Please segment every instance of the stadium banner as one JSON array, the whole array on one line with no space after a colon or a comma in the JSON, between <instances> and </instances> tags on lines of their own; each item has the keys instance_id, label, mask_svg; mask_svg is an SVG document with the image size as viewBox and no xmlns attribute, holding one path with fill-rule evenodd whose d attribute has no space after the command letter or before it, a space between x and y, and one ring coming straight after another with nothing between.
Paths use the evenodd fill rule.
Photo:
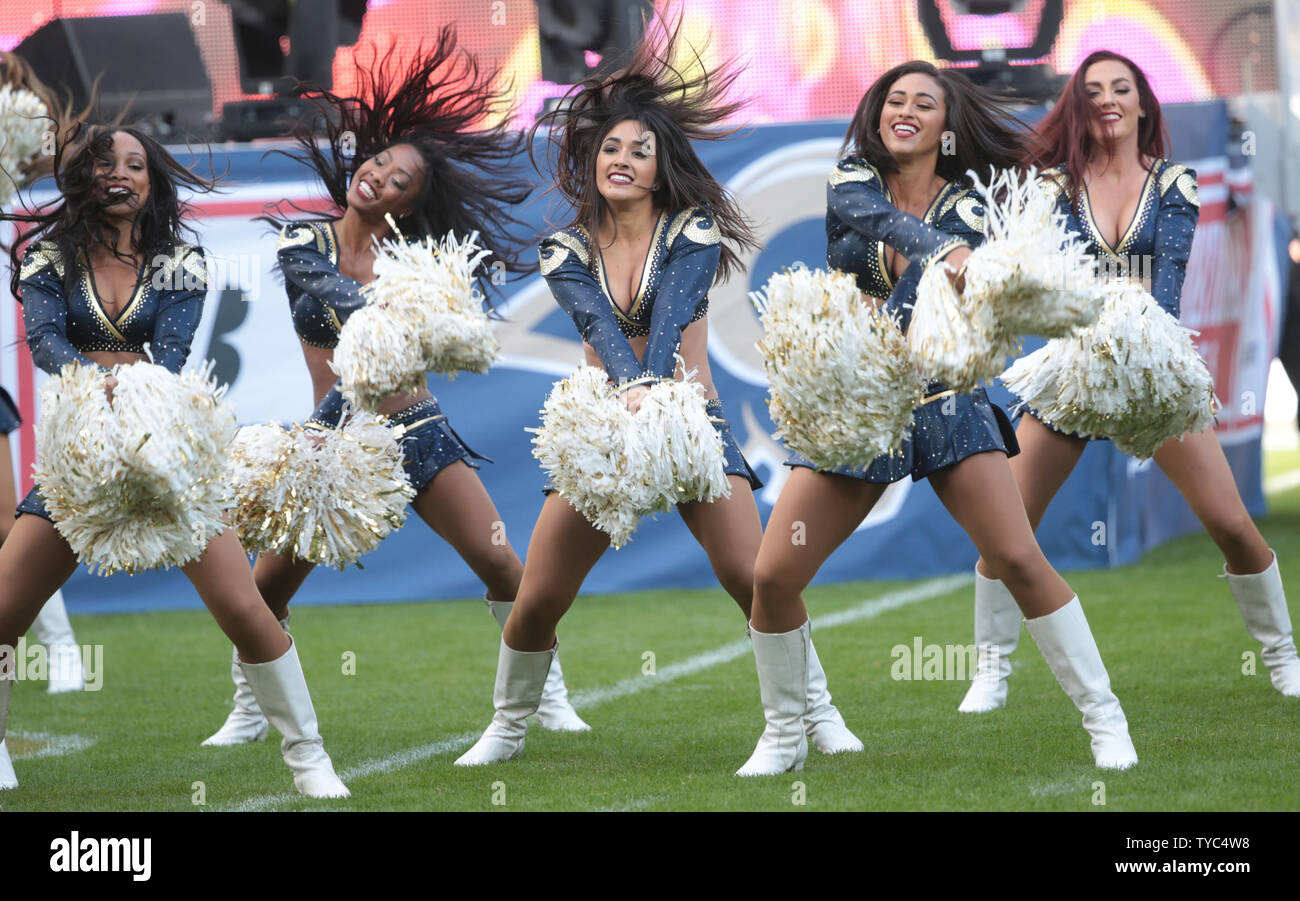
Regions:
<instances>
[{"instance_id":1,"label":"stadium banner","mask_svg":"<svg viewBox=\"0 0 1300 901\"><path fill-rule=\"evenodd\" d=\"M1198 170L1202 208L1184 291L1183 323L1197 331L1221 398L1220 433L1250 511L1262 513L1261 438L1266 372L1276 345L1280 285L1272 206L1249 190L1249 171L1229 168L1226 105L1219 101L1167 106L1174 158ZM746 295L776 271L800 261L813 268L825 262L825 179L838 155L847 123L841 120L752 127L723 142L698 146L703 161L760 224L764 248L747 259L749 272L711 290L709 323L712 372L734 433L765 485L756 496L765 521L788 473L767 412L762 362L754 345L761 329ZM311 386L275 270L275 233L256 219L268 202L288 200L307 210L325 208L305 169L260 147L231 145L188 157L203 170L227 171L222 194L198 198L200 239L215 277L188 365L212 358L243 423L302 420L312 409ZM522 558L542 502L543 475L531 454L530 435L548 390L582 359L576 330L536 274L507 283L496 298L503 357L489 374L429 379L450 422L475 450L494 460L479 472L505 523L507 537ZM1146 549L1197 526L1184 502L1152 464L1138 465L1104 442L1092 442L1039 529L1039 541L1054 564L1064 569L1119 565L1134 561ZM816 581L920 577L971 569L977 552L925 482L893 484L851 538L823 566ZM464 562L413 513L405 526L356 566L341 572L319 569L311 575L294 603L365 603L482 596L482 586ZM706 557L677 515L644 520L629 546L606 554L585 583L586 593L717 585ZM64 589L73 613L193 608L201 602L179 571L99 578L81 568ZM32 426L42 374L34 372L23 340L20 309L9 303L0 317L0 380L20 402L25 425L10 438L21 491L27 490L34 455ZM565 224L550 195L531 201L520 214L537 233ZM993 401L1006 404L1006 391L995 385Z\"/></svg>"}]
</instances>

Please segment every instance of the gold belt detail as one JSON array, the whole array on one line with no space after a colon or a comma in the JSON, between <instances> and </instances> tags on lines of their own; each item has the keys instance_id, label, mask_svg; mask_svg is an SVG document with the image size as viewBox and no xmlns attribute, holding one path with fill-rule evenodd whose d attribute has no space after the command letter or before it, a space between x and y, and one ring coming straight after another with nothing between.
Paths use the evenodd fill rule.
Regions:
<instances>
[{"instance_id":1,"label":"gold belt detail","mask_svg":"<svg viewBox=\"0 0 1300 901\"><path fill-rule=\"evenodd\" d=\"M923 400L921 405L923 406L946 397L953 396L959 393L954 389L949 389L927 397Z\"/></svg>"}]
</instances>

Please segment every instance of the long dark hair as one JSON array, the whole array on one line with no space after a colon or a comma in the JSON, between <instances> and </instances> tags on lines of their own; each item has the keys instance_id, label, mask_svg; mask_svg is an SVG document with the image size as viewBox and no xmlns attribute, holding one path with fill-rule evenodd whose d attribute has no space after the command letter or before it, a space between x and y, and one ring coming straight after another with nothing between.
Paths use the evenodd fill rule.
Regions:
<instances>
[{"instance_id":1,"label":"long dark hair","mask_svg":"<svg viewBox=\"0 0 1300 901\"><path fill-rule=\"evenodd\" d=\"M730 192L711 175L691 146L691 140L715 140L733 134L737 129L718 131L715 124L736 114L745 103L726 99L741 71L730 60L709 72L696 48L690 47L690 74L685 74L670 63L682 27L679 21L674 27L658 24L648 28L627 67L608 77L593 77L574 85L558 108L540 117L529 138L542 126L553 128L544 166L554 175L554 188L575 207L571 225L582 225L594 237L608 209L594 176L596 156L604 139L618 123L632 119L654 134L660 188L652 193L655 207L672 211L695 207L707 209L724 237L716 280L721 281L743 268L736 250L759 248L752 224ZM530 157L538 167L530 141Z\"/></svg>"},{"instance_id":2,"label":"long dark hair","mask_svg":"<svg viewBox=\"0 0 1300 901\"><path fill-rule=\"evenodd\" d=\"M71 137L79 124L83 122L96 104L98 95L97 85L91 89L91 95L85 107L78 111L73 106L70 92L58 93L42 82L24 58L7 51L0 51L0 87L8 87L15 91L23 90L34 94L46 110L45 120L47 130L53 139L51 151ZM42 178L52 175L55 171L55 154L51 152L39 152L29 160L21 162L17 172L0 171L0 178L18 192ZM11 248L7 234L0 237L0 250L8 252Z\"/></svg>"},{"instance_id":3,"label":"long dark hair","mask_svg":"<svg viewBox=\"0 0 1300 901\"><path fill-rule=\"evenodd\" d=\"M373 47L371 65L358 68L359 84L356 96L342 97L304 82L298 87L316 106L317 116L294 129L299 148L283 153L313 168L340 215L347 207L347 190L356 171L366 161L389 147L407 143L419 153L424 166L424 182L410 215L397 219L399 229L408 237L441 236L452 230L462 237L478 230L481 244L514 272L531 271L537 264L522 257L525 242L511 235L524 227L510 210L527 199L533 185L511 172L510 163L521 151L522 134L510 132L508 109L504 107L505 90L494 87L497 71L483 72L470 54L457 50L454 27L446 25L432 48L420 47L408 68L400 66L394 46L381 59ZM288 219L272 211L264 219L279 227ZM322 129L329 140L324 148L317 145L316 132ZM495 114L501 117L494 126L484 122Z\"/></svg>"},{"instance_id":4,"label":"long dark hair","mask_svg":"<svg viewBox=\"0 0 1300 901\"><path fill-rule=\"evenodd\" d=\"M150 187L149 195L132 223L131 244L134 253L149 259L169 253L188 236L198 235L185 220L194 212L190 204L180 196L183 190L202 194L216 189L216 178L203 178L182 165L157 141L135 127L119 125L88 125L75 123L66 139L57 144L54 160L55 179L60 196L34 208L0 214L0 220L31 228L23 235L23 241L52 240L65 261L72 261L96 244L118 255L117 247L121 232L104 213L114 203L97 188L102 177L95 174L96 162L112 156L113 135L122 132L136 138L144 148ZM10 251L12 270L10 283L13 296L18 296L22 242L15 241ZM75 266L65 267L65 282L70 286Z\"/></svg>"},{"instance_id":5,"label":"long dark hair","mask_svg":"<svg viewBox=\"0 0 1300 901\"><path fill-rule=\"evenodd\" d=\"M1071 200L1077 202L1088 160L1099 148L1089 129L1089 123L1100 120L1100 110L1087 94L1085 80L1088 68L1099 61L1112 60L1125 65L1132 73L1144 115L1138 122L1138 150L1141 155L1157 159L1167 155L1168 137L1159 102L1144 72L1129 58L1109 50L1098 50L1086 57L1070 78L1057 102L1040 123L1026 150L1024 163L1046 168L1058 167L1065 171ZM1103 145L1109 158L1114 150L1108 145Z\"/></svg>"},{"instance_id":6,"label":"long dark hair","mask_svg":"<svg viewBox=\"0 0 1300 901\"><path fill-rule=\"evenodd\" d=\"M896 81L909 74L924 74L935 80L944 92L945 130L953 132L952 153L942 152L936 158L936 173L946 180L969 186L966 170L974 170L985 178L990 166L1005 169L1017 168L1021 163L1027 126L1015 115L1011 101L976 85L959 70L937 68L926 61L911 61L896 66L878 77L860 101L841 150L861 157L883 173L898 172L898 163L884 145L878 132L881 114L887 97Z\"/></svg>"}]
</instances>

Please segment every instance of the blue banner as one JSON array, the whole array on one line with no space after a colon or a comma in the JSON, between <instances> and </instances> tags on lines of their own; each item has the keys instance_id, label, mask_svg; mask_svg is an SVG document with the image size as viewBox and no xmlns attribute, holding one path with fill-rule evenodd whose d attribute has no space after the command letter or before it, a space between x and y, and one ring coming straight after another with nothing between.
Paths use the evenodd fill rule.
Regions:
<instances>
[{"instance_id":1,"label":"blue banner","mask_svg":"<svg viewBox=\"0 0 1300 901\"><path fill-rule=\"evenodd\" d=\"M819 267L825 260L824 200L826 175L838 157L845 121L753 127L727 140L697 147L707 167L733 190L760 225L765 248L749 260L749 272L711 291L709 340L713 376L737 439L766 486L757 497L765 521L787 472L766 411L762 364L754 347L760 328L745 295L774 272L797 261ZM305 199L317 192L298 165L252 148L214 149L217 172L229 165L229 195L204 204L203 242L227 276L211 294L192 360L213 357L244 422L303 419L311 410L310 388L281 287L273 278L274 235L251 220L261 202L286 198ZM507 283L496 302L507 320L499 327L505 357L488 375L429 380L449 420L473 449L493 459L479 474L501 513L509 540L522 558L543 499L543 475L532 455L529 434L551 385L582 359L575 326L554 304L539 276ZM1137 466L1106 442L1093 442L1049 511L1038 534L1044 550L1059 569L1131 563L1147 548L1197 526L1185 503L1152 465ZM823 567L816 581L921 577L971 569L976 550L943 508L927 482L892 485L868 519ZM308 579L295 604L364 603L482 596L483 587L457 555L412 513L406 525L357 566L342 572L319 569ZM606 553L583 588L593 593L716 585L706 557L677 516L663 515L644 522L627 548ZM102 579L80 570L64 591L74 613L196 607L200 600L179 571ZM1204 195L1225 184L1227 116L1222 102L1166 107L1175 158L1192 163L1201 174ZM1247 423L1226 448L1251 511L1262 511L1259 429ZM549 198L532 201L520 212L537 234L567 223L545 218L560 213ZM1000 385L990 391L998 404L1007 399Z\"/></svg>"}]
</instances>

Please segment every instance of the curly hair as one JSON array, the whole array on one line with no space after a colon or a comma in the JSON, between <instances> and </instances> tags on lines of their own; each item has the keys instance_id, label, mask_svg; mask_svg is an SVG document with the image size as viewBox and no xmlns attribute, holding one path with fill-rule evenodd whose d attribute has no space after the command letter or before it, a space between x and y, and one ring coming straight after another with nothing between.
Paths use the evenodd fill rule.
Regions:
<instances>
[{"instance_id":1,"label":"curly hair","mask_svg":"<svg viewBox=\"0 0 1300 901\"><path fill-rule=\"evenodd\" d=\"M991 166L1001 169L1016 169L1021 163L1028 126L1014 114L1011 100L980 87L958 70L940 69L925 61L910 61L893 67L875 80L862 99L854 114L842 150L863 158L883 173L898 172L898 164L879 136L880 118L888 95L896 82L907 74L923 74L935 80L943 90L945 107L945 129L953 132L952 153L940 153L936 160L935 172L946 180L969 186L968 169L982 174Z\"/></svg>"},{"instance_id":2,"label":"curly hair","mask_svg":"<svg viewBox=\"0 0 1300 901\"><path fill-rule=\"evenodd\" d=\"M696 48L688 44L690 64L685 73L670 62L680 35L681 21L674 26L658 25L648 29L627 66L607 77L593 76L573 86L557 108L537 119L529 138L544 126L551 129L544 166L554 175L554 188L575 208L570 226L582 225L594 236L609 210L595 179L596 158L604 138L622 121L633 120L653 134L660 187L652 193L655 208L673 210L697 207L708 209L724 238L717 276L719 282L743 268L737 250L755 250L760 246L751 223L732 194L711 175L689 142L715 140L734 134L737 129L717 131L715 123L733 117L745 103L727 99L741 71L730 59L710 73ZM533 145L530 139L529 156L540 172Z\"/></svg>"},{"instance_id":3,"label":"curly hair","mask_svg":"<svg viewBox=\"0 0 1300 901\"><path fill-rule=\"evenodd\" d=\"M503 106L507 90L494 87L497 71L484 72L470 54L458 50L454 28L446 25L431 48L420 47L409 67L401 67L393 49L358 70L360 84L355 96L343 97L308 83L299 83L299 90L314 103L317 113L294 128L297 149L277 152L306 164L315 172L339 214L347 209L347 192L354 175L364 162L386 149L403 143L418 151L424 166L424 181L411 213L396 220L404 235L420 237L479 232L482 244L512 272L530 272L537 264L523 256L524 247L531 244L511 235L525 228L510 209L526 201L533 184L512 172L511 162L522 153L522 134L510 132L508 111ZM289 220L271 212L262 219L280 227ZM318 130L328 137L324 147L317 145ZM484 123L494 115L500 116L495 126Z\"/></svg>"},{"instance_id":4,"label":"curly hair","mask_svg":"<svg viewBox=\"0 0 1300 901\"><path fill-rule=\"evenodd\" d=\"M58 144L54 158L55 179L60 196L34 208L0 213L0 221L28 227L22 241L9 248L12 267L10 286L15 298L19 292L21 252L25 242L45 239L54 241L64 259L74 259L94 245L104 246L116 255L121 232L105 214L112 202L99 187L105 176L95 174L98 161L112 158L113 135L124 132L139 141L145 151L150 190L132 225L131 244L134 253L147 257L169 253L189 235L197 234L187 221L194 209L181 195L183 189L201 194L215 190L216 178L206 179L185 168L156 140L132 126L74 124L68 137ZM75 267L68 266L65 277L70 286Z\"/></svg>"}]
</instances>

